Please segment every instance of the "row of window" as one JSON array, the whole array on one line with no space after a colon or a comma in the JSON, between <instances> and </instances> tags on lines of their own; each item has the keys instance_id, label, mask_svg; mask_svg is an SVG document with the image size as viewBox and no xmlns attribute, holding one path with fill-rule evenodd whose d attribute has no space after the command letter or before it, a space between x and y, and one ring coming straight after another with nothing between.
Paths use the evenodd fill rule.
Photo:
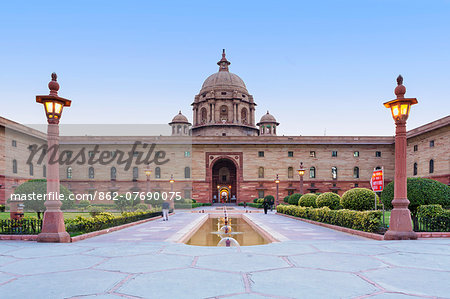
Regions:
<instances>
[{"instance_id":1,"label":"row of window","mask_svg":"<svg viewBox=\"0 0 450 299\"><path fill-rule=\"evenodd\" d=\"M436 141L433 140L429 141L429 146L430 148L434 147L435 143L435 142ZM415 152L418 151L418 145L414 145L413 147L413 151Z\"/></svg>"},{"instance_id":2,"label":"row of window","mask_svg":"<svg viewBox=\"0 0 450 299\"><path fill-rule=\"evenodd\" d=\"M111 167L110 170L110 179L112 180L116 180L117 176L117 171L116 167ZM134 166L132 170L133 180L137 180L139 176L139 168ZM94 179L95 177L95 171L94 167L89 167L88 171L88 175L89 179ZM66 178L71 180L73 173L72 167L68 167L66 170ZM184 172L184 177L186 178L190 178L191 176L191 171L190 167L185 167ZM155 171L155 178L161 178L161 168L156 166Z\"/></svg>"},{"instance_id":3,"label":"row of window","mask_svg":"<svg viewBox=\"0 0 450 299\"><path fill-rule=\"evenodd\" d=\"M338 168L334 166L332 167L331 168L331 173L332 179L337 179L338 175ZM315 167L310 167L309 172L309 178L316 178L317 172ZM359 178L360 176L360 171L359 167L354 167L353 170L353 178ZM264 167L259 167L258 172L258 178L264 178L264 174L265 170ZM293 167L289 167L288 170L288 178L293 178L294 176L294 171ZM376 169L381 169L381 167L377 165Z\"/></svg>"},{"instance_id":4,"label":"row of window","mask_svg":"<svg viewBox=\"0 0 450 299\"><path fill-rule=\"evenodd\" d=\"M380 151L376 151L375 153L375 157L380 157L382 156L382 152ZM310 151L310 157L316 158L316 152L314 151ZM337 157L338 155L338 151L332 151L331 154L332 157ZM353 154L354 157L358 157L360 156L360 152L358 151L354 151ZM264 157L264 151L258 151L258 157ZM292 151L288 151L288 157L294 157L294 152Z\"/></svg>"},{"instance_id":5,"label":"row of window","mask_svg":"<svg viewBox=\"0 0 450 299\"><path fill-rule=\"evenodd\" d=\"M429 162L429 172L430 174L434 173L434 161L432 158ZM418 173L418 164L416 161L413 165L413 174L415 177Z\"/></svg>"},{"instance_id":6,"label":"row of window","mask_svg":"<svg viewBox=\"0 0 450 299\"><path fill-rule=\"evenodd\" d=\"M14 159L12 162L12 170L14 174L17 174L18 172L18 167L17 160ZM28 164L29 168L29 174L30 176L34 176L34 168L33 164ZM42 167L43 172L42 176L45 177L46 177L46 165L43 165L43 169Z\"/></svg>"}]
</instances>

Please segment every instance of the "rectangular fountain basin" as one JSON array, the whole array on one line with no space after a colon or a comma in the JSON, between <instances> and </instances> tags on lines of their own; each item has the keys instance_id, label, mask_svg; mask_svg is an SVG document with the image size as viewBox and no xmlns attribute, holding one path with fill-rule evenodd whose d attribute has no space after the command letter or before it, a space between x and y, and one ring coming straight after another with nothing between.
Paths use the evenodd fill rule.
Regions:
<instances>
[{"instance_id":1,"label":"rectangular fountain basin","mask_svg":"<svg viewBox=\"0 0 450 299\"><path fill-rule=\"evenodd\" d=\"M231 220L232 231L237 234L230 235L242 246L261 245L273 242L278 242L273 237L253 222L244 214L238 214L227 217ZM201 221L183 237L180 241L188 245L203 246L217 246L221 238L218 232L220 228L218 224L219 220L223 215L206 214L202 221Z\"/></svg>"}]
</instances>

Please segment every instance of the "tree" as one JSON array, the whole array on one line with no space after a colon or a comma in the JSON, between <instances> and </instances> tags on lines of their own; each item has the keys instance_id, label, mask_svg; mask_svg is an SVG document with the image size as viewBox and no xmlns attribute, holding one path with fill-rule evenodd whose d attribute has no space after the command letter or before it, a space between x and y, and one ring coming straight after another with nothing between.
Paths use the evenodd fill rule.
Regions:
<instances>
[{"instance_id":1,"label":"tree","mask_svg":"<svg viewBox=\"0 0 450 299\"><path fill-rule=\"evenodd\" d=\"M11 196L11 200L12 199L16 198L24 204L24 210L30 210L35 211L39 217L41 213L45 211L45 206L44 204L47 193L47 181L44 179L34 179L26 182L20 185L15 189L14 194L16 196ZM61 184L60 187L60 194L62 203L61 210L69 209L74 207L74 200L69 196L73 193Z\"/></svg>"}]
</instances>

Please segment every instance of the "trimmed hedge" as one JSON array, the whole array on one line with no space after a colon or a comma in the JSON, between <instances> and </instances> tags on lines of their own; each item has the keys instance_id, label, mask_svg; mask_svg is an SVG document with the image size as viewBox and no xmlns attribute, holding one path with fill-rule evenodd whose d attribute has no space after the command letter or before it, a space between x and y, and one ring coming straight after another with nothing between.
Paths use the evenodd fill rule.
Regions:
<instances>
[{"instance_id":1,"label":"trimmed hedge","mask_svg":"<svg viewBox=\"0 0 450 299\"><path fill-rule=\"evenodd\" d=\"M344 209L355 210L359 211L370 210L374 209L375 201L375 192L369 189L365 188L354 188L349 190L344 193L341 199L341 204ZM377 203L378 201L378 195L377 197Z\"/></svg>"},{"instance_id":2,"label":"trimmed hedge","mask_svg":"<svg viewBox=\"0 0 450 299\"><path fill-rule=\"evenodd\" d=\"M288 195L284 197L283 201L286 203L288 203L288 201L290 197L290 195Z\"/></svg>"},{"instance_id":3,"label":"trimmed hedge","mask_svg":"<svg viewBox=\"0 0 450 299\"><path fill-rule=\"evenodd\" d=\"M407 178L407 197L410 202L409 207L411 213L415 215L419 206L424 205L429 205L438 204L446 208L450 206L450 187L440 182L431 179L421 178ZM387 209L392 209L392 202L394 195L394 182L387 184L381 194L381 199Z\"/></svg>"},{"instance_id":4,"label":"trimmed hedge","mask_svg":"<svg viewBox=\"0 0 450 299\"><path fill-rule=\"evenodd\" d=\"M422 231L443 232L450 232L450 210L443 209L441 205L423 205L417 208L417 215Z\"/></svg>"},{"instance_id":5,"label":"trimmed hedge","mask_svg":"<svg viewBox=\"0 0 450 299\"><path fill-rule=\"evenodd\" d=\"M311 207L315 208L317 207L316 200L318 196L316 194L312 193L308 193L303 195L302 195L299 200L298 203L299 206L307 207Z\"/></svg>"},{"instance_id":6,"label":"trimmed hedge","mask_svg":"<svg viewBox=\"0 0 450 299\"><path fill-rule=\"evenodd\" d=\"M327 193L320 194L316 199L316 203L319 208L323 207L327 207L333 210L337 210L341 207L340 204L341 197L337 194L333 192L325 192Z\"/></svg>"},{"instance_id":7,"label":"trimmed hedge","mask_svg":"<svg viewBox=\"0 0 450 299\"><path fill-rule=\"evenodd\" d=\"M299 199L301 198L302 194L298 193L293 193L295 194L290 195L288 201L289 204L294 205L298 205Z\"/></svg>"},{"instance_id":8,"label":"trimmed hedge","mask_svg":"<svg viewBox=\"0 0 450 299\"><path fill-rule=\"evenodd\" d=\"M274 196L270 195L266 195L264 198L264 201L270 203L268 204L273 205L275 202L275 200Z\"/></svg>"},{"instance_id":9,"label":"trimmed hedge","mask_svg":"<svg viewBox=\"0 0 450 299\"><path fill-rule=\"evenodd\" d=\"M117 226L133 222L158 216L160 216L163 212L153 210L146 212L142 211L130 212L125 212L120 216L115 216L110 213L100 213L94 217L88 218L82 216L78 216L73 219L65 219L66 230L69 234L74 235L96 231L111 227Z\"/></svg>"},{"instance_id":10,"label":"trimmed hedge","mask_svg":"<svg viewBox=\"0 0 450 299\"><path fill-rule=\"evenodd\" d=\"M382 226L381 215L382 217L382 211L368 211L338 210L332 210L327 207L318 208L304 207L292 205L279 205L276 212L311 220L349 228L357 230L377 233Z\"/></svg>"}]
</instances>

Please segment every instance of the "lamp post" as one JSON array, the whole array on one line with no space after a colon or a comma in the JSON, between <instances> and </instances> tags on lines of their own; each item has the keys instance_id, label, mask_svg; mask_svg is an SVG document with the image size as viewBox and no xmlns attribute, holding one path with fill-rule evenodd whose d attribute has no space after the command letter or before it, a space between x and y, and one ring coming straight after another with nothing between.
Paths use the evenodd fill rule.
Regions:
<instances>
[{"instance_id":1,"label":"lamp post","mask_svg":"<svg viewBox=\"0 0 450 299\"><path fill-rule=\"evenodd\" d=\"M60 208L62 204L59 197L60 188L59 173L59 164L53 161L52 157L59 157L58 153L59 141L59 123L62 113L64 107L70 107L72 101L58 96L59 85L57 81L57 77L56 73L52 73L51 80L48 85L50 91L49 95L40 95L36 96L36 102L43 104L48 122L47 139L48 150L53 153L47 152L47 198L44 204L46 208L44 215L41 233L37 237L37 242L70 242L70 235L65 231L64 216Z\"/></svg>"},{"instance_id":2,"label":"lamp post","mask_svg":"<svg viewBox=\"0 0 450 299\"><path fill-rule=\"evenodd\" d=\"M277 206L279 203L279 187L280 179L279 181L279 176L277 173L275 182L276 184L276 202L275 206Z\"/></svg>"},{"instance_id":3,"label":"lamp post","mask_svg":"<svg viewBox=\"0 0 450 299\"><path fill-rule=\"evenodd\" d=\"M173 174L171 174L171 178L170 178L169 182L171 186L171 191L170 198L171 198L170 202L170 206L173 210L174 208L174 201L172 200L173 194L173 187L174 181Z\"/></svg>"},{"instance_id":4,"label":"lamp post","mask_svg":"<svg viewBox=\"0 0 450 299\"><path fill-rule=\"evenodd\" d=\"M146 192L149 193L150 191L150 182L151 170L149 166L148 164L146 169L144 169L144 172L146 176Z\"/></svg>"},{"instance_id":5,"label":"lamp post","mask_svg":"<svg viewBox=\"0 0 450 299\"><path fill-rule=\"evenodd\" d=\"M406 89L403 85L403 78L400 74L397 79L398 86L394 89L397 98L391 101L384 103L384 106L391 109L392 116L395 122L396 127L395 140L395 167L394 190L394 198L392 201L393 208L391 212L389 229L384 236L384 240L394 240L417 239L417 234L413 231L411 221L411 215L408 206L410 202L407 198L406 152L407 141L406 138L406 122L408 118L411 106L418 103L417 98L405 98Z\"/></svg>"},{"instance_id":6,"label":"lamp post","mask_svg":"<svg viewBox=\"0 0 450 299\"><path fill-rule=\"evenodd\" d=\"M299 193L302 194L303 194L303 176L305 172L304 167L303 169L303 164L304 163L300 162L300 166L298 170L297 171L299 175L300 179L300 188Z\"/></svg>"}]
</instances>

